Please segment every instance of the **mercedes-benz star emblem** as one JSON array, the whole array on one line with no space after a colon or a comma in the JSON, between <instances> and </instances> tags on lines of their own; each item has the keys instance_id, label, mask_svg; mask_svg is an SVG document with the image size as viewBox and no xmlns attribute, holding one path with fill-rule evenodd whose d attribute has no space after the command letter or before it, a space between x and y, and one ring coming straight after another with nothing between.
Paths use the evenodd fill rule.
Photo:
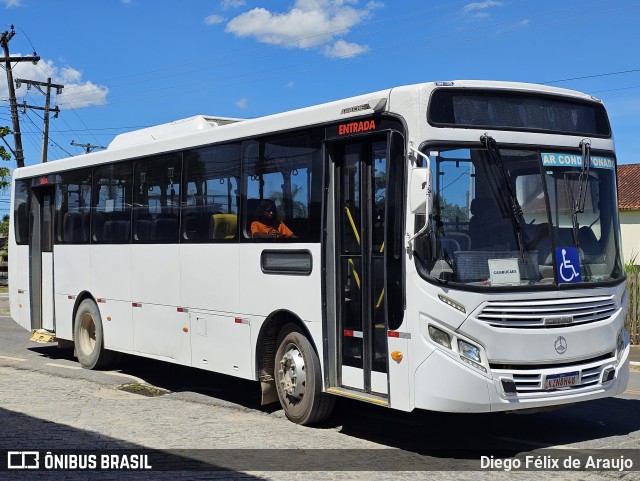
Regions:
<instances>
[{"instance_id":1,"label":"mercedes-benz star emblem","mask_svg":"<svg viewBox=\"0 0 640 481\"><path fill-rule=\"evenodd\" d=\"M559 336L556 340L554 344L555 349L558 354L563 354L566 352L567 348L567 342L565 338L561 336Z\"/></svg>"}]
</instances>

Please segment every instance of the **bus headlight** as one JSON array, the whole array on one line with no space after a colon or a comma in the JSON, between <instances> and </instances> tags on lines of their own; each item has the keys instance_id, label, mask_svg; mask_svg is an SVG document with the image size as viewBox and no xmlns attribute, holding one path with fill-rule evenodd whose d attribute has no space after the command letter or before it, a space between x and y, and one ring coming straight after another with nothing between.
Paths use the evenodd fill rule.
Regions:
<instances>
[{"instance_id":1,"label":"bus headlight","mask_svg":"<svg viewBox=\"0 0 640 481\"><path fill-rule=\"evenodd\" d=\"M458 347L460 355L476 363L481 364L480 348L474 345L463 340L458 340Z\"/></svg>"},{"instance_id":2,"label":"bus headlight","mask_svg":"<svg viewBox=\"0 0 640 481\"><path fill-rule=\"evenodd\" d=\"M451 337L444 331L429 324L428 329L429 335L433 341L440 345L449 349L451 349Z\"/></svg>"},{"instance_id":3,"label":"bus headlight","mask_svg":"<svg viewBox=\"0 0 640 481\"><path fill-rule=\"evenodd\" d=\"M482 365L481 360L480 348L477 346L468 342L458 339L458 350L460 355L460 359L464 362L485 373L487 372L487 369Z\"/></svg>"}]
</instances>

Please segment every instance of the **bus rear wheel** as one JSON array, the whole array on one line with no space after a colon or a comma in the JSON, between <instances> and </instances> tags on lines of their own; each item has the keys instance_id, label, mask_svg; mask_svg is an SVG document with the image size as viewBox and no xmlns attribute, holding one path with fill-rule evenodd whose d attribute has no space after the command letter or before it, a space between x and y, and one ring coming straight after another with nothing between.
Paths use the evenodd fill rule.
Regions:
<instances>
[{"instance_id":1,"label":"bus rear wheel","mask_svg":"<svg viewBox=\"0 0 640 481\"><path fill-rule=\"evenodd\" d=\"M288 419L298 424L307 425L315 424L327 419L331 415L335 401L334 397L322 392L322 384L320 362L314 348L298 326L294 324L286 324L278 337L278 348L276 354L274 370L277 391L280 402Z\"/></svg>"},{"instance_id":2,"label":"bus rear wheel","mask_svg":"<svg viewBox=\"0 0 640 481\"><path fill-rule=\"evenodd\" d=\"M75 316L74 329L74 340L76 355L82 367L88 369L96 369L103 368L115 362L117 353L104 349L104 341L102 324L100 314L97 306L93 300L89 299L85 299L79 306Z\"/></svg>"}]
</instances>

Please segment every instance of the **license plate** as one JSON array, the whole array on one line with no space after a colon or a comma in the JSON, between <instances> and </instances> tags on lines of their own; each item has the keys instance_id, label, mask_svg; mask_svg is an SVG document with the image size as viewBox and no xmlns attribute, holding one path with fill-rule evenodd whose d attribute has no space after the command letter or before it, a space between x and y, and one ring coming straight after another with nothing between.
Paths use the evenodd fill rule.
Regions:
<instances>
[{"instance_id":1,"label":"license plate","mask_svg":"<svg viewBox=\"0 0 640 481\"><path fill-rule=\"evenodd\" d=\"M554 389L559 389L574 386L578 384L579 378L579 372L568 372L570 373L555 374L546 376L545 381L544 388L545 390Z\"/></svg>"}]
</instances>

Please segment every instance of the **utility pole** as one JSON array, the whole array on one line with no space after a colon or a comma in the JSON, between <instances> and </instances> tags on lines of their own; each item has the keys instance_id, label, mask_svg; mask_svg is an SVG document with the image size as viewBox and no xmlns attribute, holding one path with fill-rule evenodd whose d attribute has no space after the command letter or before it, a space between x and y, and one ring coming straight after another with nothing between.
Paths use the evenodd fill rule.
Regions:
<instances>
[{"instance_id":1,"label":"utility pole","mask_svg":"<svg viewBox=\"0 0 640 481\"><path fill-rule=\"evenodd\" d=\"M4 58L0 58L5 64L10 101L10 107L12 119L15 147L16 167L24 167L24 158L21 139L21 136L13 78L11 62L19 62L30 61L35 65L41 59L34 51L34 56L30 57L10 57L9 48L9 42L15 34L13 25L11 25L11 32L5 31L1 34L0 39L4 54Z\"/></svg>"},{"instance_id":2,"label":"utility pole","mask_svg":"<svg viewBox=\"0 0 640 481\"><path fill-rule=\"evenodd\" d=\"M45 107L42 107L27 105L25 101L22 105L23 109L29 108L36 110L44 110L44 115L43 142L41 161L43 163L47 162L48 141L49 121L49 115L51 111L55 112L54 118L58 118L59 110L58 106L52 109L50 107L51 88L56 88L56 93L59 95L64 87L65 86L51 83L51 78L48 79L47 83L43 82L21 79L15 79L16 87L19 88L23 84L27 85L27 89L34 85L46 98L45 103ZM41 88L46 86L46 92Z\"/></svg>"},{"instance_id":3,"label":"utility pole","mask_svg":"<svg viewBox=\"0 0 640 481\"><path fill-rule=\"evenodd\" d=\"M108 147L96 145L89 144L91 143L83 144L76 143L73 139L70 144L71 145L85 148L85 151L87 154L90 153L95 149L105 149Z\"/></svg>"}]
</instances>

